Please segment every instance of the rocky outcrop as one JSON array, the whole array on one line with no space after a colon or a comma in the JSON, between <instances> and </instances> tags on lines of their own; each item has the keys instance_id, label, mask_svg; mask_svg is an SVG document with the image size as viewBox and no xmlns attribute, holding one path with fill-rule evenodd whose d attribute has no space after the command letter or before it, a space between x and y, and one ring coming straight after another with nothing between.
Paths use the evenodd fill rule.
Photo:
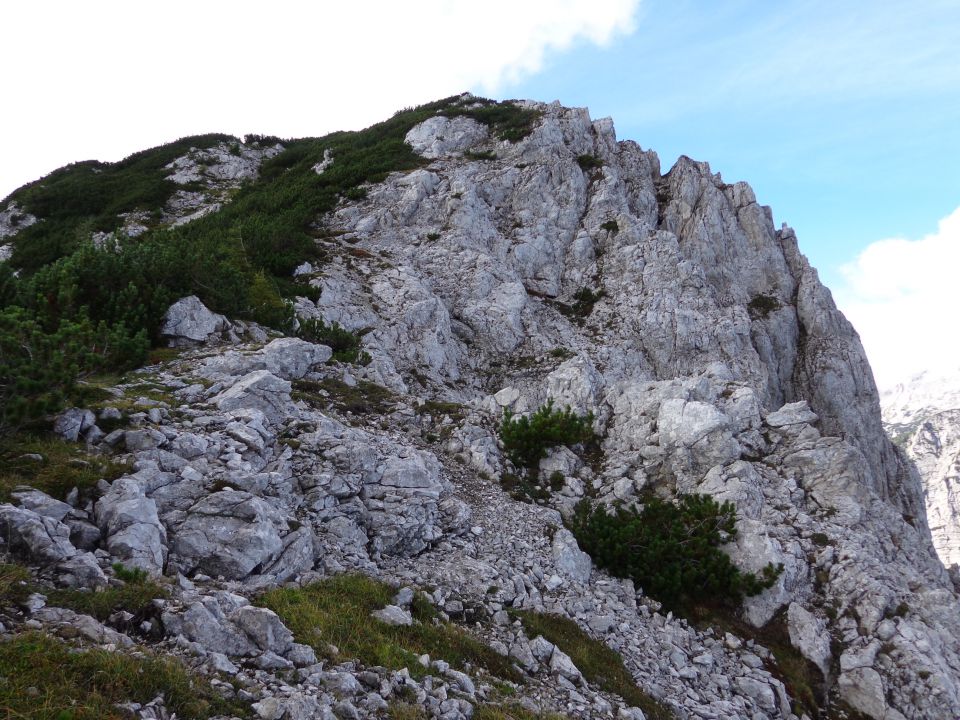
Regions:
<instances>
[{"instance_id":1,"label":"rocky outcrop","mask_svg":"<svg viewBox=\"0 0 960 720\"><path fill-rule=\"evenodd\" d=\"M178 185L190 187L177 190L167 202L162 219L165 224L182 225L217 211L229 198L230 193L239 187L241 183L255 179L264 160L274 157L284 149L278 142L271 145L254 142L248 143L221 143L205 149L192 148L186 154L175 159L164 168L170 172L166 178Z\"/></svg>"},{"instance_id":2,"label":"rocky outcrop","mask_svg":"<svg viewBox=\"0 0 960 720\"><path fill-rule=\"evenodd\" d=\"M620 654L637 683L681 718L797 718L791 686L781 681L775 655L759 642L688 625L632 584L595 567L562 522L577 502L640 504L647 494L704 493L737 506L738 535L725 549L743 570L783 567L773 586L743 603L742 620L792 645L808 662L817 703L828 715L844 706L875 720L960 716L960 605L951 579L933 551L919 478L882 429L876 389L859 340L799 250L792 230L778 229L745 183L727 184L706 165L683 157L663 175L656 154L615 138L612 122L554 104L524 103L538 115L528 138L508 143L472 118L436 116L411 129L406 139L426 164L365 188L365 199L343 201L324 219L324 265L306 271L320 299L297 298L296 311L361 333L369 366L333 363L330 348L288 338L243 343L211 313L177 324L179 337L233 344L191 349L150 376L177 400L130 414L128 426L101 437L83 407L64 414L59 429L99 452L124 453L133 471L99 488L87 506L20 493L21 507L0 506L4 543L47 571L86 553L105 572L116 561L171 578L172 595L144 625L216 671L246 673L260 717L376 717L394 696L412 697L434 717L467 718L487 694L481 683L435 658L418 658L430 681L349 663L318 665L276 617L248 602L260 590L350 571L369 573L405 589L368 618L406 628L417 623L413 587L441 618L463 623L526 678L523 693L578 718L643 717L643 713L598 690L564 648L526 632L509 614L515 610L561 614ZM548 401L593 415L600 449L589 456L555 447L539 465L553 492L539 504L521 503L496 483L514 473L497 441L503 412L530 413ZM926 442L931 458L954 441L939 429ZM207 171L185 159L170 170L185 179Z\"/></svg>"},{"instance_id":3,"label":"rocky outcrop","mask_svg":"<svg viewBox=\"0 0 960 720\"><path fill-rule=\"evenodd\" d=\"M934 545L943 563L948 566L960 564L960 379L960 373L944 377L921 374L909 382L899 385L884 393L882 399L884 422L889 434L915 465L922 480L928 520Z\"/></svg>"}]
</instances>

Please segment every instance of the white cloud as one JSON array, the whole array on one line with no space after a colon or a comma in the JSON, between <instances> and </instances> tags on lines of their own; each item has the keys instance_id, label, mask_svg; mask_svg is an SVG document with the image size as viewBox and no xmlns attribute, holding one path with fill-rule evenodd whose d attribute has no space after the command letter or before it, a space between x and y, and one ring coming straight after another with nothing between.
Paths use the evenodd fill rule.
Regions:
<instances>
[{"instance_id":1,"label":"white cloud","mask_svg":"<svg viewBox=\"0 0 960 720\"><path fill-rule=\"evenodd\" d=\"M889 387L921 371L946 372L957 367L960 356L960 332L957 327L960 308L960 207L940 222L936 232L918 240L897 238L878 241L868 246L854 262L842 268L845 283L836 293L838 304L859 332L880 388Z\"/></svg>"},{"instance_id":2,"label":"white cloud","mask_svg":"<svg viewBox=\"0 0 960 720\"><path fill-rule=\"evenodd\" d=\"M550 52L562 52L579 41L605 45L615 37L632 31L639 0L489 0L484 3L464 0L378 1L338 3L298 0L253 1L179 0L130 2L126 0L33 0L0 4L0 25L6 29L0 48L0 65L5 66L3 132L0 136L0 195L67 162L91 158L114 160L139 149L189 134L214 131L304 136L367 126L400 108L468 90L494 94L507 83L540 71Z\"/></svg>"}]
</instances>

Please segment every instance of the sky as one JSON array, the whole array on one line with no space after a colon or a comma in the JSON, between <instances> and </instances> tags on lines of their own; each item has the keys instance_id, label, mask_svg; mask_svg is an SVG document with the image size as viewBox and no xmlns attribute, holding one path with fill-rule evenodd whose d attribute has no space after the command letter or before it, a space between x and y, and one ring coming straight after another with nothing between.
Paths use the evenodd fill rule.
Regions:
<instances>
[{"instance_id":1,"label":"sky","mask_svg":"<svg viewBox=\"0 0 960 720\"><path fill-rule=\"evenodd\" d=\"M706 162L727 181L747 180L775 217L797 229L800 244L860 333L881 387L923 370L959 365L950 272L960 255L960 3L955 0L848 0L842 3L819 0L517 0L332 3L302 1L194 0L6 0L0 4L0 26L8 29L0 46L0 66L6 68L0 126L0 196L69 162L88 159L111 160L183 136L207 132L254 133L299 137L364 127L406 107L467 90L498 99L524 97L589 107L594 117L613 116L619 136L657 151L665 172L681 153Z\"/></svg>"}]
</instances>

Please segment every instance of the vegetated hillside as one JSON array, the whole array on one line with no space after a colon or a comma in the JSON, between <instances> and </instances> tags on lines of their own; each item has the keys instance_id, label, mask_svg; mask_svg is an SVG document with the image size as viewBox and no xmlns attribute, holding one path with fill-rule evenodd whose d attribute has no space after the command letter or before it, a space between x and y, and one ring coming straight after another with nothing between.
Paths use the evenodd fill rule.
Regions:
<instances>
[{"instance_id":1,"label":"vegetated hillside","mask_svg":"<svg viewBox=\"0 0 960 720\"><path fill-rule=\"evenodd\" d=\"M4 402L0 521L5 552L0 619L13 638L52 665L68 645L111 645L122 662L140 662L136 645L173 658L158 686L90 685L84 678L111 678L106 656L88 652L71 682L36 677L52 712L128 698L141 718L175 709L181 716L337 717L806 717L936 718L960 715L960 609L952 582L933 552L919 479L883 432L876 389L860 343L784 225L779 231L746 183L727 184L706 165L684 158L663 175L655 153L616 139L611 120L591 120L586 111L532 102L496 103L464 95L402 112L364 131L305 140L207 138L151 151L114 166L68 168L15 193L0 207L0 240L8 247L0 332ZM25 688L4 684L0 701L23 708ZM191 707L174 690L192 677L198 692ZM15 652L0 654L0 675L13 674Z\"/></svg>"}]
</instances>

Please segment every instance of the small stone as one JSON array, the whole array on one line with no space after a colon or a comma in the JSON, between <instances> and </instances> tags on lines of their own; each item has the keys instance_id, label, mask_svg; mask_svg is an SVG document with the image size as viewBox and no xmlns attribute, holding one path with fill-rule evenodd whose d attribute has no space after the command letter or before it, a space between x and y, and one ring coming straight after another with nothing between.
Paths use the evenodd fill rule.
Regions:
<instances>
[{"instance_id":1,"label":"small stone","mask_svg":"<svg viewBox=\"0 0 960 720\"><path fill-rule=\"evenodd\" d=\"M395 605L388 605L384 608L371 613L371 616L380 621L393 626L407 626L412 625L413 621L411 614L402 608Z\"/></svg>"}]
</instances>

